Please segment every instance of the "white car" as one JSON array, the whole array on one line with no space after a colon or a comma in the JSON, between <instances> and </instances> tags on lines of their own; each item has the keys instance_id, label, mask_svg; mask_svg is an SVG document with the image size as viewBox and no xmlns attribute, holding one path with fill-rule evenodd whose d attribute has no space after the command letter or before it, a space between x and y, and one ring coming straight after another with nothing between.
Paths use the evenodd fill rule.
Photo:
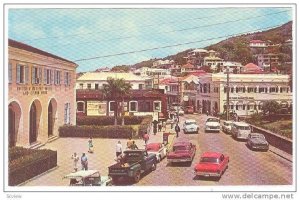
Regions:
<instances>
[{"instance_id":1,"label":"white car","mask_svg":"<svg viewBox=\"0 0 300 200\"><path fill-rule=\"evenodd\" d=\"M146 145L146 147L148 154L151 153L155 154L157 159L157 162L160 162L162 159L166 157L167 153L167 148L164 144L160 143L150 143Z\"/></svg>"},{"instance_id":2,"label":"white car","mask_svg":"<svg viewBox=\"0 0 300 200\"><path fill-rule=\"evenodd\" d=\"M212 117L208 117L210 118L207 118L205 125L205 132L211 131L216 132L220 132L220 122L219 118Z\"/></svg>"},{"instance_id":3,"label":"white car","mask_svg":"<svg viewBox=\"0 0 300 200\"><path fill-rule=\"evenodd\" d=\"M231 130L232 124L234 122L230 121L224 121L222 125L222 129L224 133L231 134Z\"/></svg>"},{"instance_id":4,"label":"white car","mask_svg":"<svg viewBox=\"0 0 300 200\"><path fill-rule=\"evenodd\" d=\"M187 119L187 121L186 119L183 125L183 131L185 134L188 133L198 133L199 131L199 126L197 125L195 120L191 119Z\"/></svg>"}]
</instances>

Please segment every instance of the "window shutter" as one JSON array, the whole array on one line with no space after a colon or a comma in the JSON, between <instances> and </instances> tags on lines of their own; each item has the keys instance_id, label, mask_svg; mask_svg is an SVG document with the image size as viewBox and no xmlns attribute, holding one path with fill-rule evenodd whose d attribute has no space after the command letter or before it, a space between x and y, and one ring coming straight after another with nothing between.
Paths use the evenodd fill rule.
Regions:
<instances>
[{"instance_id":1,"label":"window shutter","mask_svg":"<svg viewBox=\"0 0 300 200\"><path fill-rule=\"evenodd\" d=\"M67 104L65 104L64 109L64 124L67 124Z\"/></svg>"},{"instance_id":2,"label":"window shutter","mask_svg":"<svg viewBox=\"0 0 300 200\"><path fill-rule=\"evenodd\" d=\"M29 83L29 67L27 66L25 66L25 83Z\"/></svg>"},{"instance_id":3,"label":"window shutter","mask_svg":"<svg viewBox=\"0 0 300 200\"><path fill-rule=\"evenodd\" d=\"M9 67L8 73L9 79L8 78L10 84L12 81L12 64L9 64L8 68Z\"/></svg>"},{"instance_id":4,"label":"window shutter","mask_svg":"<svg viewBox=\"0 0 300 200\"><path fill-rule=\"evenodd\" d=\"M72 85L71 84L71 74L72 73L68 72L68 86Z\"/></svg>"},{"instance_id":5,"label":"window shutter","mask_svg":"<svg viewBox=\"0 0 300 200\"><path fill-rule=\"evenodd\" d=\"M38 83L41 84L42 80L42 67L39 67L38 70L39 73L38 78Z\"/></svg>"},{"instance_id":6,"label":"window shutter","mask_svg":"<svg viewBox=\"0 0 300 200\"><path fill-rule=\"evenodd\" d=\"M54 70L50 70L50 84L54 84Z\"/></svg>"},{"instance_id":7,"label":"window shutter","mask_svg":"<svg viewBox=\"0 0 300 200\"><path fill-rule=\"evenodd\" d=\"M66 79L67 75L67 72L64 72L64 84L66 87L67 83L67 77Z\"/></svg>"},{"instance_id":8,"label":"window shutter","mask_svg":"<svg viewBox=\"0 0 300 200\"><path fill-rule=\"evenodd\" d=\"M48 69L44 68L44 84L47 84L47 70Z\"/></svg>"},{"instance_id":9,"label":"window shutter","mask_svg":"<svg viewBox=\"0 0 300 200\"><path fill-rule=\"evenodd\" d=\"M33 66L31 69L32 73L31 74L32 78L31 76L32 80L32 84L35 84L35 69Z\"/></svg>"},{"instance_id":10,"label":"window shutter","mask_svg":"<svg viewBox=\"0 0 300 200\"><path fill-rule=\"evenodd\" d=\"M70 104L69 102L68 105L68 124L70 124L71 118L71 111L70 108L71 110Z\"/></svg>"}]
</instances>

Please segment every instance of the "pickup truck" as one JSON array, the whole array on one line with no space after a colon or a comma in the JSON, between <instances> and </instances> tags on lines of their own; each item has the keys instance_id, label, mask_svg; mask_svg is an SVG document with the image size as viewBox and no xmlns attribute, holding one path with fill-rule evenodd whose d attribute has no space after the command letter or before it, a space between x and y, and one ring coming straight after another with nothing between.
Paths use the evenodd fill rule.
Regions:
<instances>
[{"instance_id":1,"label":"pickup truck","mask_svg":"<svg viewBox=\"0 0 300 200\"><path fill-rule=\"evenodd\" d=\"M119 178L121 177L128 178L132 179L135 183L139 182L141 175L142 174L148 171L155 171L157 162L156 155L151 153L148 154L146 150L142 149L137 149L139 150L129 150L123 151L124 155L120 162L119 162L108 167L109 175L112 179L113 183L116 183Z\"/></svg>"}]
</instances>

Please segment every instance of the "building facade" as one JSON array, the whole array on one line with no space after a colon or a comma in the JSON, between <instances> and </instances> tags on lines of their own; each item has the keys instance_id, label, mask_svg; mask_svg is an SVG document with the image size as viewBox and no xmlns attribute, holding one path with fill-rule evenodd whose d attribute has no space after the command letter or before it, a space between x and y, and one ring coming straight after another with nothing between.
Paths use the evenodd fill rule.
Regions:
<instances>
[{"instance_id":1,"label":"building facade","mask_svg":"<svg viewBox=\"0 0 300 200\"><path fill-rule=\"evenodd\" d=\"M284 108L288 108L292 106L292 93L289 84L289 75L265 74L229 74L229 110L240 116L248 116L254 113L263 111L261 109L264 102L270 100L275 100ZM199 77L200 86L197 98L200 102L202 110L205 113L209 112L211 114L223 113L226 111L227 99L227 75L219 73L220 74L209 74Z\"/></svg>"},{"instance_id":2,"label":"building facade","mask_svg":"<svg viewBox=\"0 0 300 200\"><path fill-rule=\"evenodd\" d=\"M13 40L9 40L8 45L8 95L9 147L18 146L33 147L47 142L58 136L58 128L65 124L76 124L76 100L75 91L76 69L77 65L73 62L25 44Z\"/></svg>"}]
</instances>

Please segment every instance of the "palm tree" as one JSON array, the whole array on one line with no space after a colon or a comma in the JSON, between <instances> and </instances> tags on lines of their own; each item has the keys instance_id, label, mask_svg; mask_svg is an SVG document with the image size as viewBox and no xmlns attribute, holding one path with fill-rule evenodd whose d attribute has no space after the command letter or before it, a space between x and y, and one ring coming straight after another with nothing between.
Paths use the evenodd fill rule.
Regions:
<instances>
[{"instance_id":1,"label":"palm tree","mask_svg":"<svg viewBox=\"0 0 300 200\"><path fill-rule=\"evenodd\" d=\"M122 125L124 125L124 114L123 110L124 104L124 97L128 95L131 88L132 87L130 83L126 83L124 79L120 79L108 78L106 84L103 84L102 92L107 99L112 99L115 101L114 116L114 125L117 125L117 118L119 114L119 100L122 99Z\"/></svg>"}]
</instances>

